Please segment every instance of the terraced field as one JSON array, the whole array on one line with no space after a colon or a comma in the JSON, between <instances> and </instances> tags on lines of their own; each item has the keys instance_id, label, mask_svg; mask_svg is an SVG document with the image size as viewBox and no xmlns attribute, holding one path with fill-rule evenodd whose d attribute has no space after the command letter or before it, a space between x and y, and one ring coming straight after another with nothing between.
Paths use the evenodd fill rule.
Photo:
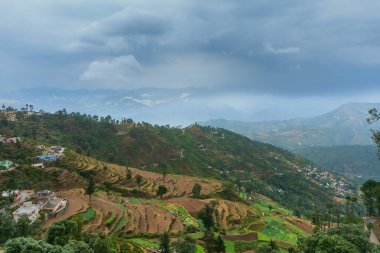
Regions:
<instances>
[{"instance_id":1,"label":"terraced field","mask_svg":"<svg viewBox=\"0 0 380 253\"><path fill-rule=\"evenodd\" d=\"M122 166L103 162L84 156L78 154L70 150L67 155L67 161L75 168L78 173L87 173L96 175L96 180L98 184L103 184L104 182L108 182L124 189L137 189L151 196L156 196L156 191L160 185L164 185L168 188L168 192L163 196L165 197L172 196L170 197L181 196L190 196L194 185L197 183L201 185L202 189L201 194L206 195L222 190L221 183L217 180L197 178L187 176L165 175L140 170L133 168L129 168ZM135 180L138 175L142 176L142 182L139 186ZM130 171L132 178L127 180L127 172ZM63 178L64 182L68 182Z\"/></svg>"},{"instance_id":2,"label":"terraced field","mask_svg":"<svg viewBox=\"0 0 380 253\"><path fill-rule=\"evenodd\" d=\"M59 220L81 215L84 222L83 229L89 232L111 234L116 236L122 234L161 234L167 231L177 233L185 230L190 226L198 230L200 234L197 238L202 237L202 225L197 218L198 213L208 204L214 208L214 220L221 229L227 231L226 240L227 252L235 252L235 246L241 242L233 239L237 236L255 236L259 242L268 241L273 239L285 247L289 245L296 245L297 235L307 235L313 227L302 219L293 216L291 212L277 203L261 195L249 195L245 193L238 194L251 205L240 202L232 202L227 200L214 198L206 199L194 199L191 192L195 183L202 185L202 194L207 195L220 191L222 187L219 181L184 176L164 175L102 162L70 151L67 159L72 167L69 171L64 169L60 171L59 179L62 185L68 185L82 187L59 192L59 196L66 197L73 206L69 205L67 212L61 217L55 218ZM157 248L157 242L149 239L136 238L118 242L118 247L135 248L137 253L147 251ZM109 195L102 191L105 182L110 182L113 187L130 191L137 190L144 193L145 198L131 197L123 197L121 193L112 191ZM90 204L88 197L84 193L86 182L83 178L86 174L95 176L98 190L94 195ZM162 198L158 198L156 191L160 185L165 185L169 191ZM139 174L142 178L142 182L137 185L136 178ZM202 248L198 244L198 251L202 253ZM56 170L54 167L47 170ZM126 177L129 171L130 178Z\"/></svg>"}]
</instances>

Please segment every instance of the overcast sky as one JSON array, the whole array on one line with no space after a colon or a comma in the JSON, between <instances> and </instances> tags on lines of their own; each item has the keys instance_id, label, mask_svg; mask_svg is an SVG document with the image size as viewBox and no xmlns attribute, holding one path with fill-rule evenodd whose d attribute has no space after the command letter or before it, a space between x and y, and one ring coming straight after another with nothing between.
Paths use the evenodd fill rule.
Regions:
<instances>
[{"instance_id":1,"label":"overcast sky","mask_svg":"<svg viewBox=\"0 0 380 253\"><path fill-rule=\"evenodd\" d=\"M379 79L380 71L380 0L322 0L316 1L294 0L281 1L275 0L214 0L202 1L156 0L152 1L138 0L91 0L87 1L71 0L14 0L10 1L0 0L0 89L5 90L45 86L71 89L84 88L134 89L144 87L170 88L193 87L212 89L221 93L243 94L261 101L268 96L279 103L289 100L311 101L310 108L315 107L322 99L334 106L338 103L352 101L375 102L380 91Z\"/></svg>"}]
</instances>

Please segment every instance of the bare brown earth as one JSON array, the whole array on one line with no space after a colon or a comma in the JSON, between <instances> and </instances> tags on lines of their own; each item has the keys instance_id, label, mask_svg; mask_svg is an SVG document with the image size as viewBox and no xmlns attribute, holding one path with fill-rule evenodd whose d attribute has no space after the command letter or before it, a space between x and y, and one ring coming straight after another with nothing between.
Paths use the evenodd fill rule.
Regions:
<instances>
[{"instance_id":1,"label":"bare brown earth","mask_svg":"<svg viewBox=\"0 0 380 253\"><path fill-rule=\"evenodd\" d=\"M306 221L296 221L292 222L292 223L304 231L308 233L312 233L313 231L313 226L310 222Z\"/></svg>"},{"instance_id":2,"label":"bare brown earth","mask_svg":"<svg viewBox=\"0 0 380 253\"><path fill-rule=\"evenodd\" d=\"M84 190L82 189L69 189L71 190L57 192L57 196L64 198L68 200L68 204L66 210L64 214L55 218L49 219L47 223L43 226L46 228L52 224L53 223L62 220L64 220L76 214L83 212L89 207L88 202L88 197L84 195Z\"/></svg>"},{"instance_id":3,"label":"bare brown earth","mask_svg":"<svg viewBox=\"0 0 380 253\"><path fill-rule=\"evenodd\" d=\"M68 161L79 173L90 172L96 177L97 186L101 188L105 182L111 182L113 186L128 190L136 189L155 198L157 189L160 185L164 185L168 188L168 192L164 197L165 201L160 203L145 201L138 203L131 203L119 194L111 192L110 196L103 192L98 192L93 195L91 204L83 189L87 183L76 173L62 169L58 179L57 189L65 189L57 192L58 196L68 199L68 206L66 211L63 215L48 221L45 227L57 221L66 219L80 213L84 212L90 207L94 209L96 213L95 217L83 225L84 231L93 232L111 233L116 229L129 233L162 233L166 231L177 232L185 230L188 222L175 208L182 207L194 218L207 204L213 205L216 212L214 219L223 229L229 229L237 224L241 224L246 217L260 215L246 204L217 199L207 199L203 200L190 198L193 186L197 183L202 187L202 194L206 195L222 190L221 183L217 180L197 178L188 176L164 175L102 162L70 151ZM138 186L135 179L140 174L143 178L143 183ZM105 224L110 217L116 217L111 224ZM127 179L127 170L131 171L132 179ZM48 168L47 170L58 170L55 168ZM169 205L169 208L164 205Z\"/></svg>"},{"instance_id":4,"label":"bare brown earth","mask_svg":"<svg viewBox=\"0 0 380 253\"><path fill-rule=\"evenodd\" d=\"M258 234L254 232L250 233L241 235L222 235L222 239L224 240L233 241L254 241L258 240Z\"/></svg>"},{"instance_id":5,"label":"bare brown earth","mask_svg":"<svg viewBox=\"0 0 380 253\"><path fill-rule=\"evenodd\" d=\"M85 184L85 180L76 173L75 172L71 172L66 169L52 167L48 167L41 170L45 173L47 172L51 173L55 172L59 175L54 183L53 189L56 191L64 190L74 188L82 188Z\"/></svg>"},{"instance_id":6,"label":"bare brown earth","mask_svg":"<svg viewBox=\"0 0 380 253\"><path fill-rule=\"evenodd\" d=\"M102 232L109 233L113 227L108 227L104 226L105 219L111 211L116 214L116 220L121 220L123 213L123 211L119 204L111 201L107 197L104 193L99 193L95 194L92 199L90 204L89 199L85 194L85 190L76 188L64 191L57 192L57 195L68 200L68 205L66 210L64 214L55 218L49 219L47 223L43 226L46 228L53 223L59 221L67 219L77 214L85 212L89 207L93 208L96 212L95 218L89 223L84 225L83 230L91 232L95 232L100 229Z\"/></svg>"},{"instance_id":7,"label":"bare brown earth","mask_svg":"<svg viewBox=\"0 0 380 253\"><path fill-rule=\"evenodd\" d=\"M246 217L255 217L260 218L260 214L249 206L245 204L236 202L232 202L227 200L217 199L207 199L203 200L181 197L183 198L176 198L170 199L165 202L170 203L174 203L179 205L186 209L189 213L195 215L201 211L205 206L207 204L214 206L214 210L216 210L216 214L213 219L220 225L222 229L228 229L237 224L241 224Z\"/></svg>"},{"instance_id":8,"label":"bare brown earth","mask_svg":"<svg viewBox=\"0 0 380 253\"><path fill-rule=\"evenodd\" d=\"M242 203L227 201L229 200L211 200L210 203L214 203L215 205L214 209L217 210L218 215L215 215L216 222L220 225L222 229L228 229L237 224L242 224L244 218L249 217L255 217L258 219L261 217L260 214L249 206Z\"/></svg>"},{"instance_id":9,"label":"bare brown earth","mask_svg":"<svg viewBox=\"0 0 380 253\"><path fill-rule=\"evenodd\" d=\"M313 229L313 225L312 225L311 221L309 221L293 216L281 215L277 215L280 217L287 220L291 223L304 231L308 233L312 233Z\"/></svg>"},{"instance_id":10,"label":"bare brown earth","mask_svg":"<svg viewBox=\"0 0 380 253\"><path fill-rule=\"evenodd\" d=\"M103 162L72 152L70 154L76 159L71 159L71 164L79 171L85 172L86 171L92 171L96 172L96 182L102 185L105 182L110 182L122 188L129 189L137 189L146 193L152 196L155 196L157 190L160 185L164 185L168 188L168 192L165 196L177 197L184 196L190 196L193 186L197 183L201 185L202 189L201 194L210 194L221 190L221 184L218 180L195 178L195 177L171 175L166 175L140 170L135 168L131 168ZM143 178L143 183L139 186L135 181L136 175L141 175ZM131 170L132 180L126 180L127 170Z\"/></svg>"},{"instance_id":11,"label":"bare brown earth","mask_svg":"<svg viewBox=\"0 0 380 253\"><path fill-rule=\"evenodd\" d=\"M124 230L125 232L150 233L163 233L167 231L178 232L184 230L185 226L180 219L179 215L175 214L161 208L153 203L137 203L139 204L126 203L128 214L129 220L127 225Z\"/></svg>"},{"instance_id":12,"label":"bare brown earth","mask_svg":"<svg viewBox=\"0 0 380 253\"><path fill-rule=\"evenodd\" d=\"M180 197L178 198L174 198L164 201L167 203L174 203L179 205L186 209L189 213L197 213L201 211L209 201L205 200L195 199L184 197Z\"/></svg>"}]
</instances>

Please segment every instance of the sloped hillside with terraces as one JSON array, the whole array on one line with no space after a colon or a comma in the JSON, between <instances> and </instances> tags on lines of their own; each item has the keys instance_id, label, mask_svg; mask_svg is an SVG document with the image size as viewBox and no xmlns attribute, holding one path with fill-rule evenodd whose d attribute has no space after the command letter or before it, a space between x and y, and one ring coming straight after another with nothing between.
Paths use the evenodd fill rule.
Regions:
<instances>
[{"instance_id":1,"label":"sloped hillside with terraces","mask_svg":"<svg viewBox=\"0 0 380 253\"><path fill-rule=\"evenodd\" d=\"M189 193L191 183L184 182L176 183L179 179L174 176L167 178L160 176L165 174L188 175L219 179L231 182L248 190L258 192L270 197L290 208L298 209L303 212L307 212L315 207L333 203L334 192L309 178L302 170L311 163L300 157L268 144L261 143L223 129L193 125L183 129L166 126L154 126L147 123L135 123L129 120L119 124L109 118L101 118L88 115L58 113L54 114L35 115L31 117L26 117L14 122L7 122L2 131L10 135L30 137L36 140L54 145L62 145L76 152L96 159L143 170L158 173L159 177L145 173L146 180L140 185L144 192L151 195L157 188L159 184L174 181L169 185L171 194L178 196ZM116 165L109 165L111 170L104 170L104 164L91 162L85 162L75 161L79 164L73 164L74 168L80 169L84 173L89 173L96 168L99 181L104 181L104 177L110 182L123 189L136 188L132 182L123 182L123 169L118 170ZM137 173L134 169L129 169L133 175ZM187 189L183 189L185 184L189 185Z\"/></svg>"}]
</instances>

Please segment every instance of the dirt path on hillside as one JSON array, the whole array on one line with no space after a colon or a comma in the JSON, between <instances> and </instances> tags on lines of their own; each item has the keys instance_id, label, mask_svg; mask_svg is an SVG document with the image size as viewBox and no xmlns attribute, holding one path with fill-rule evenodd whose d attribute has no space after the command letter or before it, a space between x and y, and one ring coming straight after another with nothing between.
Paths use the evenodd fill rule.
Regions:
<instances>
[{"instance_id":1,"label":"dirt path on hillside","mask_svg":"<svg viewBox=\"0 0 380 253\"><path fill-rule=\"evenodd\" d=\"M367 225L370 223L374 224L375 226L376 224L376 220L377 222L376 218L371 217L367 217L363 219L365 220L364 226L366 231L368 231ZM380 243L373 229L371 229L370 234L370 241L376 245L380 245Z\"/></svg>"}]
</instances>

